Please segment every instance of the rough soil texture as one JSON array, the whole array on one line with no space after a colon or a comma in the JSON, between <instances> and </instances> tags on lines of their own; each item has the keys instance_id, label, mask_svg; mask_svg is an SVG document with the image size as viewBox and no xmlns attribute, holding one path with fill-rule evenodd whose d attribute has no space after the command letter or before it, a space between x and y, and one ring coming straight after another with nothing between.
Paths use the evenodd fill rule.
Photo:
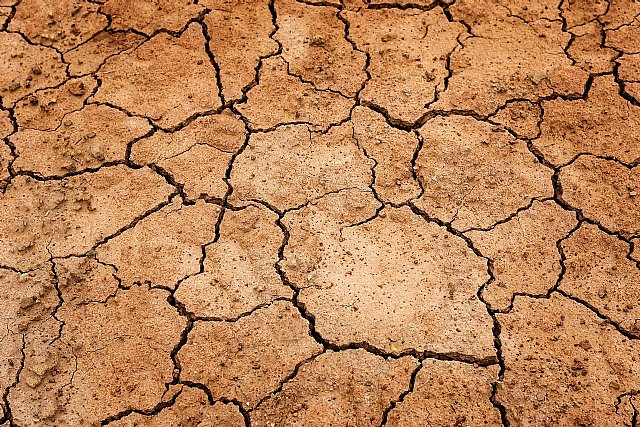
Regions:
<instances>
[{"instance_id":1,"label":"rough soil texture","mask_svg":"<svg viewBox=\"0 0 640 427\"><path fill-rule=\"evenodd\" d=\"M638 427L640 409L640 0L55 0L0 0L0 427L188 427L373 426L416 427Z\"/></svg>"}]
</instances>

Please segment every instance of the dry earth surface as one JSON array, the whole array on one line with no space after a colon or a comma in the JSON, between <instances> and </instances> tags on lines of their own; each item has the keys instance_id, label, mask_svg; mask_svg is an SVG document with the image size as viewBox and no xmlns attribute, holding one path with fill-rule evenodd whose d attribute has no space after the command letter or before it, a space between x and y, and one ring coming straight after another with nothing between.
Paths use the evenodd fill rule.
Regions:
<instances>
[{"instance_id":1,"label":"dry earth surface","mask_svg":"<svg viewBox=\"0 0 640 427\"><path fill-rule=\"evenodd\" d=\"M0 427L72 426L157 427L396 426L637 427L640 409L640 0L0 0Z\"/></svg>"}]
</instances>

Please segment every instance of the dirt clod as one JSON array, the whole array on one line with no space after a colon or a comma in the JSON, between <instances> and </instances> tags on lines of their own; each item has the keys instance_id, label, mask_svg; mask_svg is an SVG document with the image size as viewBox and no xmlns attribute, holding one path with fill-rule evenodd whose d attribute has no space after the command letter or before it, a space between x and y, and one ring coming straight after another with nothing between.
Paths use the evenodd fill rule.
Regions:
<instances>
[{"instance_id":1,"label":"dirt clod","mask_svg":"<svg viewBox=\"0 0 640 427\"><path fill-rule=\"evenodd\" d=\"M65 78L64 65L58 53L53 48L29 44L17 33L0 32L0 92L3 107L8 108L12 107L15 102L21 98L29 95L42 88L51 87L64 82ZM46 71L38 75L33 75L31 69L36 66Z\"/></svg>"},{"instance_id":2,"label":"dirt clod","mask_svg":"<svg viewBox=\"0 0 640 427\"><path fill-rule=\"evenodd\" d=\"M22 0L16 7L16 11L8 27L8 30L22 32L31 42L54 47L62 51L67 51L85 42L95 34L107 26L107 19L104 15L99 13L99 6L87 0L56 0L48 1L45 7L39 0Z\"/></svg>"}]
</instances>

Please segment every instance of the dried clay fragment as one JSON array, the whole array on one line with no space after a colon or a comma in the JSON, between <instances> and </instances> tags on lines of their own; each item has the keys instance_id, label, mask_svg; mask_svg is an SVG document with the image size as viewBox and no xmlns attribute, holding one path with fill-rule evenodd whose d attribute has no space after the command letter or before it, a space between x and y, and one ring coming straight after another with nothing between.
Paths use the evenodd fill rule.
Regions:
<instances>
[{"instance_id":1,"label":"dried clay fragment","mask_svg":"<svg viewBox=\"0 0 640 427\"><path fill-rule=\"evenodd\" d=\"M306 123L310 125L316 130L324 130L347 119L354 104L354 100L334 92L317 90L310 83L306 83L288 73L286 64L280 56L263 60L259 75L260 84L248 91L246 102L238 105L238 109L249 121L251 127L255 130L261 130L270 129L278 125L294 123ZM279 100L274 104L273 99Z\"/></svg>"},{"instance_id":2,"label":"dried clay fragment","mask_svg":"<svg viewBox=\"0 0 640 427\"><path fill-rule=\"evenodd\" d=\"M61 125L56 130L46 131L26 129L21 130L8 139L14 144L19 155L13 165L16 171L30 171L42 176L62 176L69 173L98 167L106 163L124 162L128 144L132 141L147 134L152 128L144 118L130 117L117 109L100 105L90 105L81 110L66 115Z\"/></svg>"},{"instance_id":3,"label":"dried clay fragment","mask_svg":"<svg viewBox=\"0 0 640 427\"><path fill-rule=\"evenodd\" d=\"M96 249L98 260L117 266L119 276L126 285L137 283L151 283L157 286L172 288L181 280L199 271L203 245L213 241L215 236L215 226L221 211L220 206L199 201L193 205L183 205L175 201L138 222L135 227L129 229L100 246Z\"/></svg>"},{"instance_id":4,"label":"dried clay fragment","mask_svg":"<svg viewBox=\"0 0 640 427\"><path fill-rule=\"evenodd\" d=\"M283 283L275 268L279 249L284 239L282 231L276 223L277 215L260 205L251 205L239 211L226 210L220 226L220 238L205 248L204 272L191 276L182 282L174 295L179 302L184 305L186 310L200 317L233 319L249 312L257 307L271 303L276 298L292 298L292 290Z\"/></svg>"},{"instance_id":5,"label":"dried clay fragment","mask_svg":"<svg viewBox=\"0 0 640 427\"><path fill-rule=\"evenodd\" d=\"M450 58L451 75L447 89L432 107L437 110L455 110L472 111L481 115L492 114L509 100L517 99L535 101L554 93L576 96L583 95L589 74L565 56L564 48L572 36L563 30L561 20L537 20L528 23L510 14L509 8L494 1L482 2L464 0L455 2L449 10L454 20L461 20L469 25L474 36L462 40L462 47L454 51Z\"/></svg>"},{"instance_id":6,"label":"dried clay fragment","mask_svg":"<svg viewBox=\"0 0 640 427\"><path fill-rule=\"evenodd\" d=\"M633 105L619 95L619 87L612 76L595 77L586 100L564 100L560 99L543 102L544 119L541 123L541 135L532 144L542 153L546 160L557 166L567 164L580 153L589 153L597 156L614 157L623 162L632 163L640 159L640 136L634 131L640 124L640 107Z\"/></svg>"},{"instance_id":7,"label":"dried clay fragment","mask_svg":"<svg viewBox=\"0 0 640 427\"><path fill-rule=\"evenodd\" d=\"M145 39L142 35L130 32L100 32L83 44L63 54L65 62L69 63L69 73L74 76L84 75L96 72L103 64L107 58L116 55L133 48L142 43Z\"/></svg>"},{"instance_id":8,"label":"dried clay fragment","mask_svg":"<svg viewBox=\"0 0 640 427\"><path fill-rule=\"evenodd\" d=\"M594 225L583 223L579 229L568 239L561 244L566 258L564 264L566 270L559 287L563 291L585 302L596 309L600 313L618 324L623 330L640 339L640 269L637 262L628 258L630 247L626 242L603 232Z\"/></svg>"},{"instance_id":9,"label":"dried clay fragment","mask_svg":"<svg viewBox=\"0 0 640 427\"><path fill-rule=\"evenodd\" d=\"M445 222L450 222L454 228L461 230L490 227L497 222L508 218L519 209L528 205L532 199L553 196L551 180L553 171L540 163L528 149L524 141L516 140L508 133L496 126L464 116L435 117L418 130L424 141L416 162L417 173L426 191L415 204L429 215Z\"/></svg>"},{"instance_id":10,"label":"dried clay fragment","mask_svg":"<svg viewBox=\"0 0 640 427\"><path fill-rule=\"evenodd\" d=\"M413 427L418 425L445 426L496 426L501 425L500 412L491 404L492 390L492 383L497 381L499 367L495 365L484 367L453 361L443 361L431 359L427 359L422 362L422 366L416 377L413 390L389 412L386 425L392 427Z\"/></svg>"},{"instance_id":11,"label":"dried clay fragment","mask_svg":"<svg viewBox=\"0 0 640 427\"><path fill-rule=\"evenodd\" d=\"M380 424L385 410L392 402L397 400L402 392L408 388L412 371L416 369L417 361L411 357L404 357L397 359L386 359L359 349L336 352L330 351L301 366L296 376L282 386L282 390L268 399L250 414L252 425L264 426L283 425L302 425L308 427L319 427L329 425L362 427Z\"/></svg>"},{"instance_id":12,"label":"dried clay fragment","mask_svg":"<svg viewBox=\"0 0 640 427\"><path fill-rule=\"evenodd\" d=\"M585 306L555 293L548 299L516 297L513 309L509 314L497 314L505 369L503 380L498 384L496 401L505 407L509 425L562 426L598 426L607 427L631 425L630 420L625 414L617 411L620 396L638 389L640 385L640 344L627 338Z\"/></svg>"},{"instance_id":13,"label":"dried clay fragment","mask_svg":"<svg viewBox=\"0 0 640 427\"><path fill-rule=\"evenodd\" d=\"M108 25L108 21L106 17L98 12L100 6L88 0L49 0L44 4L38 0L21 0L17 6L16 11L9 25L9 30L19 32L34 43L53 47L63 52L71 49L83 43Z\"/></svg>"},{"instance_id":14,"label":"dried clay fragment","mask_svg":"<svg viewBox=\"0 0 640 427\"><path fill-rule=\"evenodd\" d=\"M562 198L571 206L580 210L584 216L599 223L610 231L619 233L625 236L631 236L640 235L640 167L629 168L617 162L596 158L592 156L581 156L576 161L560 170L559 183L562 189Z\"/></svg>"},{"instance_id":15,"label":"dried clay fragment","mask_svg":"<svg viewBox=\"0 0 640 427\"><path fill-rule=\"evenodd\" d=\"M241 99L245 91L249 89L256 76L261 59L276 53L278 49L278 43L270 37L275 31L271 13L269 0L200 0L200 4L210 9L204 19L205 28L209 36L209 47L215 58L220 70L220 80L222 87L222 93L226 102Z\"/></svg>"},{"instance_id":16,"label":"dried clay fragment","mask_svg":"<svg viewBox=\"0 0 640 427\"><path fill-rule=\"evenodd\" d=\"M84 254L100 242L122 229L147 212L163 204L174 190L162 177L147 168L134 170L124 166L105 167L94 173L86 173L62 179L43 182L24 176L15 177L0 200L0 256L4 264L26 271L51 257L62 257L72 254Z\"/></svg>"},{"instance_id":17,"label":"dried clay fragment","mask_svg":"<svg viewBox=\"0 0 640 427\"><path fill-rule=\"evenodd\" d=\"M444 89L447 75L447 58L455 48L459 47L457 39L464 30L462 24L449 21L441 9L437 8L429 11L403 10L399 8L383 8L381 9L361 9L357 11L347 11L342 15L350 23L349 36L359 50L366 52L370 55L370 63L367 69L371 77L360 96L364 104L370 103L379 107L387 112L391 119L407 124L413 124L427 112L427 107L437 99L438 92Z\"/></svg>"},{"instance_id":18,"label":"dried clay fragment","mask_svg":"<svg viewBox=\"0 0 640 427\"><path fill-rule=\"evenodd\" d=\"M0 390L5 391L9 390L21 369L23 343L40 334L44 325L51 320L50 315L58 303L58 298L55 287L55 279L50 263L44 263L28 273L20 273L4 268L0 268L0 298L3 306L2 323L2 338L0 342ZM3 405L0 405L1 414Z\"/></svg>"},{"instance_id":19,"label":"dried clay fragment","mask_svg":"<svg viewBox=\"0 0 640 427\"><path fill-rule=\"evenodd\" d=\"M291 233L281 266L290 282L300 290L298 300L315 320L315 329L327 340L338 345L348 346L353 343L365 343L386 352L398 354L409 351L426 351L453 355L479 361L493 361L495 357L491 321L485 306L476 296L478 290L488 279L486 262L472 252L463 240L447 232L445 228L426 221L408 208L384 208L376 215L379 204L370 192L350 190L327 196L297 211L288 212L282 221Z\"/></svg>"},{"instance_id":20,"label":"dried clay fragment","mask_svg":"<svg viewBox=\"0 0 640 427\"><path fill-rule=\"evenodd\" d=\"M160 30L178 31L182 28L192 19L198 17L203 10L202 6L191 0L137 0L133 2L125 0L103 0L102 11L111 17L111 28L117 30L125 30L134 29L149 35L153 34Z\"/></svg>"},{"instance_id":21,"label":"dried clay fragment","mask_svg":"<svg viewBox=\"0 0 640 427\"><path fill-rule=\"evenodd\" d=\"M97 85L96 79L90 76L68 80L58 88L40 90L18 102L14 110L14 114L18 125L21 129L53 130L59 127L66 115L83 108L86 100L93 92Z\"/></svg>"},{"instance_id":22,"label":"dried clay fragment","mask_svg":"<svg viewBox=\"0 0 640 427\"><path fill-rule=\"evenodd\" d=\"M183 190L190 199L205 198L223 199L229 189L225 179L233 155L240 149L245 141L245 127L243 121L231 114L225 112L221 113L198 118L179 131L172 132L158 131L151 136L134 143L131 152L131 160L135 163L141 165L155 164L170 174L175 181L184 185Z\"/></svg>"},{"instance_id":23,"label":"dried clay fragment","mask_svg":"<svg viewBox=\"0 0 640 427\"><path fill-rule=\"evenodd\" d=\"M53 48L33 45L24 40L20 34L0 32L0 96L4 107L11 108L17 100L32 94L39 89L56 86L66 80L65 67L59 55Z\"/></svg>"},{"instance_id":24,"label":"dried clay fragment","mask_svg":"<svg viewBox=\"0 0 640 427\"><path fill-rule=\"evenodd\" d=\"M217 402L211 405L205 392L197 388L183 388L173 404L160 410L157 414L149 415L134 413L108 425L115 427L159 427L202 426L241 427L245 426L244 419L238 408L231 403Z\"/></svg>"},{"instance_id":25,"label":"dried clay fragment","mask_svg":"<svg viewBox=\"0 0 640 427\"><path fill-rule=\"evenodd\" d=\"M561 256L557 246L559 241L564 238L577 224L575 214L562 208L552 201L540 202L535 201L530 208L519 213L507 222L497 225L489 231L474 231L466 233L478 250L485 256L493 260L493 274L495 279L483 289L482 298L495 310L507 310L510 306L513 294L544 295L555 286L561 271Z\"/></svg>"},{"instance_id":26,"label":"dried clay fragment","mask_svg":"<svg viewBox=\"0 0 640 427\"><path fill-rule=\"evenodd\" d=\"M269 132L251 134L247 147L236 160L231 175L230 183L233 188L232 199L244 202L258 200L266 202L277 209L282 210L298 207L325 194L338 191L345 188L358 188L366 191L371 181L371 168L374 162L369 160L359 148L353 133L353 127L348 123L337 127L333 127L325 134L311 132L307 125L290 125L281 127Z\"/></svg>"},{"instance_id":27,"label":"dried clay fragment","mask_svg":"<svg viewBox=\"0 0 640 427\"><path fill-rule=\"evenodd\" d=\"M94 98L97 102L106 102L123 108L130 112L147 117L159 126L166 129L175 127L185 120L199 113L210 112L222 106L215 85L216 73L205 50L205 41L200 24L192 23L180 36L172 36L165 33L158 34L134 50L109 58L97 74L102 83Z\"/></svg>"},{"instance_id":28,"label":"dried clay fragment","mask_svg":"<svg viewBox=\"0 0 640 427\"><path fill-rule=\"evenodd\" d=\"M338 19L336 8L325 6L315 6L292 0L277 0L275 4L278 20L278 30L273 36L282 46L282 58L288 63L289 72L313 84L317 89L337 91L346 96L354 97L367 78L365 71L366 57L364 53L354 49L352 45L345 37L345 23Z\"/></svg>"},{"instance_id":29,"label":"dried clay fragment","mask_svg":"<svg viewBox=\"0 0 640 427\"><path fill-rule=\"evenodd\" d=\"M274 392L285 378L291 375L298 364L320 352L322 348L309 334L309 327L307 321L301 317L299 312L290 302L278 301L234 322L197 322L189 335L188 340L177 356L182 369L181 380L204 384L211 392L214 400L235 399L246 409L252 408L262 399Z\"/></svg>"},{"instance_id":30,"label":"dried clay fragment","mask_svg":"<svg viewBox=\"0 0 640 427\"><path fill-rule=\"evenodd\" d=\"M417 197L421 194L421 188L414 176L412 165L413 159L419 146L419 142L415 134L397 129L390 126L382 115L367 108L356 107L352 114L352 119L354 131L354 136L359 146L366 152L367 156L375 161L375 180L373 187L380 198L385 201L398 204Z\"/></svg>"},{"instance_id":31,"label":"dried clay fragment","mask_svg":"<svg viewBox=\"0 0 640 427\"><path fill-rule=\"evenodd\" d=\"M187 321L167 301L168 291L137 286L127 290L119 290L116 295L102 303L63 304L56 316L65 323L59 340L54 339L59 330L58 325L46 336L28 341L25 350L24 377L9 394L14 422L20 426L31 427L71 425L83 426L98 425L104 420L131 410L149 412L160 402L167 383L172 380L174 367L169 354L179 341ZM65 301L70 300L75 288L91 284L81 280L61 294Z\"/></svg>"}]
</instances>

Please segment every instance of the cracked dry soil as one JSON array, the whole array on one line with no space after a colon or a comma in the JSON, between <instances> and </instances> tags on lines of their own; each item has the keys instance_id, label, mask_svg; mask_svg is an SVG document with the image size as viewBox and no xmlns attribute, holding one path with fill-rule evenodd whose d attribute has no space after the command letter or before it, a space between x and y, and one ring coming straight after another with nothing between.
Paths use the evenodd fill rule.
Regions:
<instances>
[{"instance_id":1,"label":"cracked dry soil","mask_svg":"<svg viewBox=\"0 0 640 427\"><path fill-rule=\"evenodd\" d=\"M637 427L640 407L640 0L0 0L0 426L227 427L326 426L465 427L486 426Z\"/></svg>"}]
</instances>

